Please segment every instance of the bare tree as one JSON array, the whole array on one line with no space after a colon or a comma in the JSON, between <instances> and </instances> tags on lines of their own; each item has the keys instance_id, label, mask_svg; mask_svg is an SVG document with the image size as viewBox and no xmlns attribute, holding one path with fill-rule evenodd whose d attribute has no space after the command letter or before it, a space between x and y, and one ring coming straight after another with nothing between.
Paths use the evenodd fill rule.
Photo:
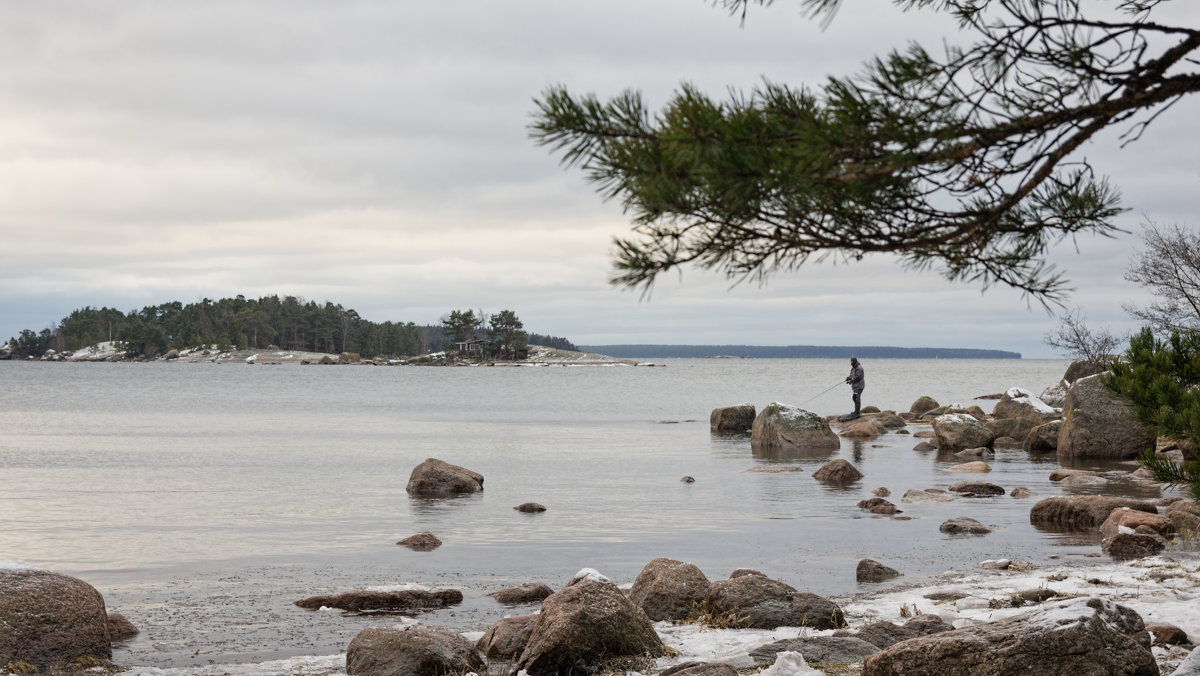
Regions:
<instances>
[{"instance_id":1,"label":"bare tree","mask_svg":"<svg viewBox=\"0 0 1200 676\"><path fill-rule=\"evenodd\" d=\"M1157 335L1167 335L1176 331L1184 332L1200 330L1200 231L1175 225L1168 227L1149 222L1145 227L1143 238L1146 248L1135 257L1125 275L1125 279L1151 291L1156 297L1156 301L1144 307L1126 304L1122 308L1134 318L1147 323Z\"/></svg>"},{"instance_id":2,"label":"bare tree","mask_svg":"<svg viewBox=\"0 0 1200 676\"><path fill-rule=\"evenodd\" d=\"M1073 360L1085 362L1105 369L1111 362L1117 347L1124 342L1123 338L1112 335L1107 328L1094 330L1087 325L1087 320L1079 307L1064 312L1056 329L1044 336L1043 342L1050 347L1060 351Z\"/></svg>"}]
</instances>

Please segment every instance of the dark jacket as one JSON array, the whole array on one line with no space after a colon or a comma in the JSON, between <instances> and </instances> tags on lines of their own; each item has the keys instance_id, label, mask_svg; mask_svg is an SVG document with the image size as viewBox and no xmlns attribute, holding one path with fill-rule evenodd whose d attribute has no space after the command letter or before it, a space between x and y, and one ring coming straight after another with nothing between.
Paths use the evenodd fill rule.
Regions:
<instances>
[{"instance_id":1,"label":"dark jacket","mask_svg":"<svg viewBox=\"0 0 1200 676\"><path fill-rule=\"evenodd\" d=\"M851 385L852 389L856 391L862 391L865 387L865 377L862 365L860 363L852 366L848 381Z\"/></svg>"}]
</instances>

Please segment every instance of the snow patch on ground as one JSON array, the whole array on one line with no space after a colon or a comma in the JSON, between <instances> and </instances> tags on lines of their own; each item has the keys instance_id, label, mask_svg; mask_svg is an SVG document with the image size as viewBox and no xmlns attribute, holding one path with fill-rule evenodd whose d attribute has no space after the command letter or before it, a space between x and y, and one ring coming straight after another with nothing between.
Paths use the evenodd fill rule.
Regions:
<instances>
[{"instance_id":1,"label":"snow patch on ground","mask_svg":"<svg viewBox=\"0 0 1200 676\"><path fill-rule=\"evenodd\" d=\"M342 654L325 656L309 656L247 664L220 664L162 669L154 667L134 667L121 672L124 676L293 676L300 674L307 676L343 676L346 672L346 655Z\"/></svg>"},{"instance_id":2,"label":"snow patch on ground","mask_svg":"<svg viewBox=\"0 0 1200 676\"><path fill-rule=\"evenodd\" d=\"M1136 610L1146 622L1167 622L1183 628L1193 643L1200 642L1200 559L1153 558L1096 565L1066 565L1021 571L977 569L949 572L925 586L900 588L835 599L842 608L852 630L879 619L901 624L916 614L935 614L957 628L1028 614L1032 620L1058 625L1091 616L1097 611L1085 605L1088 597L1097 597L1106 601L1101 616L1112 610L1109 604L1118 603ZM833 632L785 626L773 630L705 628L700 625L659 622L653 626L665 644L677 652L671 657L658 659L649 674L687 661L722 662L740 670L753 666L749 651L774 641L802 636L825 636ZM225 664L167 669L134 666L123 673L129 676L270 676L340 676L346 672L344 655L302 657L249 664ZM1061 597L1080 597L1065 603L1017 608L991 602L1022 591L1046 588L1054 590ZM809 675L823 673L808 666L800 655L784 657L782 652L774 665L759 673ZM1189 655L1186 648L1152 648L1163 673L1169 673ZM933 592L959 592L968 596L954 601L935 601L924 597ZM583 569L575 576L601 581L612 581L593 569ZM463 635L475 641L483 633L474 630ZM398 628L415 625L416 620L404 618Z\"/></svg>"},{"instance_id":3,"label":"snow patch on ground","mask_svg":"<svg viewBox=\"0 0 1200 676\"><path fill-rule=\"evenodd\" d=\"M71 361L102 361L112 358L124 356L125 350L125 343L117 341L106 341L75 351L66 358Z\"/></svg>"}]
</instances>

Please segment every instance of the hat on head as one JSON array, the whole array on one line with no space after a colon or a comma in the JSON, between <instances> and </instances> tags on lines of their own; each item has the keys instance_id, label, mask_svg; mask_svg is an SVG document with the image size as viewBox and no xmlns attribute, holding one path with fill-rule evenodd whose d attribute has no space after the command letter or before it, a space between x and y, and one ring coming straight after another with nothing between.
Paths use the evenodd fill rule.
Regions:
<instances>
[{"instance_id":1,"label":"hat on head","mask_svg":"<svg viewBox=\"0 0 1200 676\"><path fill-rule=\"evenodd\" d=\"M852 356L849 361L853 364L857 364L858 362L857 358Z\"/></svg>"}]
</instances>

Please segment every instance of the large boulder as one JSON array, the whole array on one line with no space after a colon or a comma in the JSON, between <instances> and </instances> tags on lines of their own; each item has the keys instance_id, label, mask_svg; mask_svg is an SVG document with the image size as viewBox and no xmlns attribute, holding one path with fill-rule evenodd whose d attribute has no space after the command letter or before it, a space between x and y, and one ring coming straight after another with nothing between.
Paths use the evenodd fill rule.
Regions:
<instances>
[{"instance_id":1,"label":"large boulder","mask_svg":"<svg viewBox=\"0 0 1200 676\"><path fill-rule=\"evenodd\" d=\"M1129 406L1115 397L1103 386L1098 375L1079 379L1073 384L1066 397L1057 448L1059 458L1088 458L1125 459L1134 457L1146 450L1155 448L1157 437L1154 431L1142 425L1134 416Z\"/></svg>"},{"instance_id":2,"label":"large boulder","mask_svg":"<svg viewBox=\"0 0 1200 676\"><path fill-rule=\"evenodd\" d=\"M533 627L537 619L537 614L531 614L504 618L492 625L476 643L476 648L489 658L514 659L525 649Z\"/></svg>"},{"instance_id":3,"label":"large boulder","mask_svg":"<svg viewBox=\"0 0 1200 676\"><path fill-rule=\"evenodd\" d=\"M1028 421L1032 426L1043 424L1060 418L1061 410L1047 404L1032 393L1020 388L1014 387L1006 391L995 405L992 414L995 419L1020 419Z\"/></svg>"},{"instance_id":4,"label":"large boulder","mask_svg":"<svg viewBox=\"0 0 1200 676\"><path fill-rule=\"evenodd\" d=\"M864 475L847 460L839 458L827 462L813 474L813 478L828 483L841 484L850 483L861 479Z\"/></svg>"},{"instance_id":5,"label":"large boulder","mask_svg":"<svg viewBox=\"0 0 1200 676\"><path fill-rule=\"evenodd\" d=\"M896 644L866 659L862 676L957 676L961 675L996 676L1056 676L1063 674L1100 676L1109 674L1156 675L1160 672L1150 648L1150 637L1140 616L1130 608L1097 598L1079 598L1041 606L1029 613L985 624L972 626L909 640Z\"/></svg>"},{"instance_id":6,"label":"large boulder","mask_svg":"<svg viewBox=\"0 0 1200 676\"><path fill-rule=\"evenodd\" d=\"M609 660L626 657L658 657L664 655L665 649L650 620L642 610L628 599L615 584L592 571L579 575L565 587L545 600L530 635L528 643L517 662L514 671L523 669L531 676L547 674L584 673L600 670Z\"/></svg>"},{"instance_id":7,"label":"large boulder","mask_svg":"<svg viewBox=\"0 0 1200 676\"><path fill-rule=\"evenodd\" d=\"M657 558L648 563L638 575L629 593L629 598L642 609L651 620L684 620L701 609L707 596L710 582L701 570L695 565L666 558Z\"/></svg>"},{"instance_id":8,"label":"large boulder","mask_svg":"<svg viewBox=\"0 0 1200 676\"><path fill-rule=\"evenodd\" d=\"M1030 520L1034 525L1054 526L1071 529L1083 529L1099 527L1117 508L1125 507L1150 513L1157 514L1157 508L1153 503L1127 498L1090 495L1088 496L1059 496L1042 499L1031 509Z\"/></svg>"},{"instance_id":9,"label":"large boulder","mask_svg":"<svg viewBox=\"0 0 1200 676\"><path fill-rule=\"evenodd\" d=\"M772 629L782 626L805 627L816 629L836 629L846 626L843 612L836 603L815 594L799 591L783 582L758 575L744 575L739 577L713 582L710 586L705 608L710 615L727 617L731 628L745 628Z\"/></svg>"},{"instance_id":10,"label":"large boulder","mask_svg":"<svg viewBox=\"0 0 1200 676\"><path fill-rule=\"evenodd\" d=\"M1068 367L1062 379L1065 383L1073 384L1080 379L1104 373L1110 369L1111 363L1111 359L1102 357L1094 361L1086 360L1073 361Z\"/></svg>"},{"instance_id":11,"label":"large boulder","mask_svg":"<svg viewBox=\"0 0 1200 676\"><path fill-rule=\"evenodd\" d=\"M974 416L966 413L946 413L933 419L933 428L938 444L939 450L950 452L979 447L992 447L994 437L985 423Z\"/></svg>"},{"instance_id":12,"label":"large boulder","mask_svg":"<svg viewBox=\"0 0 1200 676\"><path fill-rule=\"evenodd\" d=\"M1035 426L1032 422L1024 418L1014 417L1013 418L995 419L989 420L985 423L994 438L998 439L1004 437L1008 437L1013 439L1024 440Z\"/></svg>"},{"instance_id":13,"label":"large boulder","mask_svg":"<svg viewBox=\"0 0 1200 676\"><path fill-rule=\"evenodd\" d=\"M1200 537L1200 504L1187 499L1174 502L1166 508L1164 515L1172 524L1177 532L1182 534L1186 537L1194 539Z\"/></svg>"},{"instance_id":14,"label":"large boulder","mask_svg":"<svg viewBox=\"0 0 1200 676\"><path fill-rule=\"evenodd\" d=\"M43 671L80 669L105 665L112 656L105 605L102 595L91 585L77 578L22 566L0 564L0 666L22 662Z\"/></svg>"},{"instance_id":15,"label":"large boulder","mask_svg":"<svg viewBox=\"0 0 1200 676\"><path fill-rule=\"evenodd\" d=\"M414 625L405 627L371 627L360 632L349 644L346 657L346 673L350 676L361 674L369 676L400 674L415 676L441 676L445 674L486 673L486 665L473 644L460 634L444 627Z\"/></svg>"},{"instance_id":16,"label":"large boulder","mask_svg":"<svg viewBox=\"0 0 1200 676\"><path fill-rule=\"evenodd\" d=\"M442 496L483 491L484 477L476 472L430 457L413 469L406 490L412 496Z\"/></svg>"},{"instance_id":17,"label":"large boulder","mask_svg":"<svg viewBox=\"0 0 1200 676\"><path fill-rule=\"evenodd\" d=\"M840 448L840 441L823 417L800 408L773 402L757 415L752 426L752 444L767 447L785 447L818 450L834 450Z\"/></svg>"},{"instance_id":18,"label":"large boulder","mask_svg":"<svg viewBox=\"0 0 1200 676\"><path fill-rule=\"evenodd\" d=\"M1057 449L1058 439L1061 428L1061 421L1054 421L1032 428L1025 438L1022 446L1025 451L1030 452L1052 451Z\"/></svg>"},{"instance_id":19,"label":"large boulder","mask_svg":"<svg viewBox=\"0 0 1200 676\"><path fill-rule=\"evenodd\" d=\"M1101 524L1100 529L1103 536L1107 538L1116 535L1124 528L1131 530L1135 530L1140 526L1148 527L1161 536L1168 537L1174 534L1176 529L1169 519L1163 516L1139 510L1132 510L1126 507L1121 507L1112 511L1108 518Z\"/></svg>"},{"instance_id":20,"label":"large boulder","mask_svg":"<svg viewBox=\"0 0 1200 676\"><path fill-rule=\"evenodd\" d=\"M923 395L913 402L910 408L909 412L919 417L930 411L939 407L938 402L931 397Z\"/></svg>"},{"instance_id":21,"label":"large boulder","mask_svg":"<svg viewBox=\"0 0 1200 676\"><path fill-rule=\"evenodd\" d=\"M713 410L710 415L710 427L712 432L732 434L750 432L756 417L756 407L752 404L742 404L735 406L718 408Z\"/></svg>"}]
</instances>

